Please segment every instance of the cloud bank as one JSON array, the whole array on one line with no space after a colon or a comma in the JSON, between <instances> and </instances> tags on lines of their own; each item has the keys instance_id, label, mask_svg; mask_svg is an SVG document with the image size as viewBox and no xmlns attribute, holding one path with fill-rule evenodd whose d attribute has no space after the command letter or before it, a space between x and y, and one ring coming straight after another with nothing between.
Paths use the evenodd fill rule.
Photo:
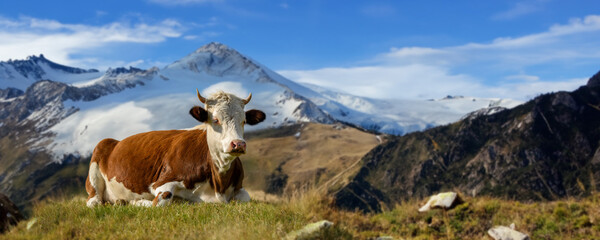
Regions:
<instances>
[{"instance_id":1,"label":"cloud bank","mask_svg":"<svg viewBox=\"0 0 600 240\"><path fill-rule=\"evenodd\" d=\"M24 17L14 20L0 17L0 60L15 59L23 59L31 55L37 55L41 53L62 64L73 65L85 65L82 59L74 59L72 55L86 52L92 49L100 49L114 43L136 43L145 44L163 42L170 38L177 38L182 36L186 28L179 22L172 19L167 19L154 23L136 22L138 23L116 22L98 26L79 24L66 24L53 20Z\"/></svg>"},{"instance_id":2,"label":"cloud bank","mask_svg":"<svg viewBox=\"0 0 600 240\"><path fill-rule=\"evenodd\" d=\"M517 37L500 37L487 42L474 42L461 45L436 48L417 46L394 48L371 59L361 66L342 68L327 68L312 70L281 70L280 74L298 82L314 84L329 88L340 90L356 95L377 98L419 98L423 99L440 98L449 95L460 95L480 97L499 97L526 100L543 93L564 90L573 90L586 83L587 78L596 72L581 72L581 76L564 78L560 76L561 71L581 65L597 67L597 63L600 59L600 45L592 39L600 39L600 15L590 15L583 18L575 18L564 24L556 24L550 27L546 31Z\"/></svg>"}]
</instances>

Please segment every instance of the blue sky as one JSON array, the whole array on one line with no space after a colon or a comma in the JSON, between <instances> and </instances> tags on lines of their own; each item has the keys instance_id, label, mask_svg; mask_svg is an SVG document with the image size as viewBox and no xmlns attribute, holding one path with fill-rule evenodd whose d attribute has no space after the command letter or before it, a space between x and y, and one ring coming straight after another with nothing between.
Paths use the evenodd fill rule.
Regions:
<instances>
[{"instance_id":1,"label":"blue sky","mask_svg":"<svg viewBox=\"0 0 600 240\"><path fill-rule=\"evenodd\" d=\"M29 55L42 53L48 58L59 63L78 67L103 69L130 65L145 68L156 66L162 67L213 41L224 43L293 80L327 87L362 96L381 98L440 98L448 94L484 97L503 97L525 100L544 92L575 89L600 69L600 3L596 1L565 1L551 0L505 1L321 1L198 0L88 1L23 1L0 1L0 60L22 59Z\"/></svg>"}]
</instances>

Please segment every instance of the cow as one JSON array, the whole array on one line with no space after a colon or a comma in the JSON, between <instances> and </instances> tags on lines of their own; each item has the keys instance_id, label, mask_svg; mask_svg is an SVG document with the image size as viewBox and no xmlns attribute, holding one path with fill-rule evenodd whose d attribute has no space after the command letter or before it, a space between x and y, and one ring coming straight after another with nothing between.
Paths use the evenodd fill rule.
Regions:
<instances>
[{"instance_id":1,"label":"cow","mask_svg":"<svg viewBox=\"0 0 600 240\"><path fill-rule=\"evenodd\" d=\"M244 107L252 97L251 92L245 100L234 95L220 91L207 98L202 97L196 88L197 97L206 107L195 106L190 109L191 116L203 124L191 129L179 130L154 131L137 134L126 138L121 141L109 138L99 142L93 152L86 181L86 190L89 196L86 205L92 207L106 203L127 203L140 206L163 206L171 203L174 196L193 202L228 202L232 200L243 202L250 201L250 197L242 185L244 173L239 157L246 152L246 143L243 137L245 124L254 125L265 120L265 113L255 109L244 112Z\"/></svg>"}]
</instances>

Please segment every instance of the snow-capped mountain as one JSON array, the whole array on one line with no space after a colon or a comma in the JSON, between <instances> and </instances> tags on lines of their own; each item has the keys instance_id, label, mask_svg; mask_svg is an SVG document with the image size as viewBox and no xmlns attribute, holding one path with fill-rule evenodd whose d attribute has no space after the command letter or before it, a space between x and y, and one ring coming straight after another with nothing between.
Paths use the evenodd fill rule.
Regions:
<instances>
[{"instance_id":1,"label":"snow-capped mountain","mask_svg":"<svg viewBox=\"0 0 600 240\"><path fill-rule=\"evenodd\" d=\"M319 93L321 97L330 101L318 106L324 109L336 119L345 122L370 130L396 135L400 135L454 122L460 119L471 112L492 108L497 110L515 107L522 103L516 100L493 98L480 98L457 96L448 96L444 98L435 100L433 99L427 101L419 100L384 99L375 99L355 96L350 94L343 93L330 90L314 85L306 85L310 88ZM317 102L324 102L321 100L314 100Z\"/></svg>"},{"instance_id":2,"label":"snow-capped mountain","mask_svg":"<svg viewBox=\"0 0 600 240\"><path fill-rule=\"evenodd\" d=\"M53 63L43 57L31 57L27 60L0 63L0 89L0 117L0 128L31 125L40 133L29 141L38 150L50 150L58 161L70 154L88 156L97 142L106 137L120 139L136 133L153 130L189 128L199 124L187 114L190 107L200 104L195 95L195 89L199 89L205 97L220 89L244 97L252 92L253 98L246 109L261 109L268 115L265 122L246 130L278 126L299 122L311 122L330 123L340 121L370 130L393 134L402 134L456 121L469 112L488 107L513 107L519 102L496 99L479 99L463 97L426 101L384 100L359 97L313 86L304 86L289 80L239 52L220 43L210 43L162 69L156 68L145 70L130 67L110 69L103 73L97 71L72 68Z\"/></svg>"},{"instance_id":3,"label":"snow-capped mountain","mask_svg":"<svg viewBox=\"0 0 600 240\"><path fill-rule=\"evenodd\" d=\"M98 70L94 69L87 70L65 66L52 62L42 55L38 56L31 56L24 60L10 60L6 62L0 62L0 89L10 87L24 90L32 84L43 79L52 79L63 82L69 83L91 78L98 77L102 75Z\"/></svg>"}]
</instances>

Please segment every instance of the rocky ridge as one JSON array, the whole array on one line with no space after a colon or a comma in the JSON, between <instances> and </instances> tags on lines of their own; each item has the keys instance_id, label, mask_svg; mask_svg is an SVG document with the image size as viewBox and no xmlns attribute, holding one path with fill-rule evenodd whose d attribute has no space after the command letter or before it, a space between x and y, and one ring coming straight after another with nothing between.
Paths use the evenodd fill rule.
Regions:
<instances>
[{"instance_id":1,"label":"rocky ridge","mask_svg":"<svg viewBox=\"0 0 600 240\"><path fill-rule=\"evenodd\" d=\"M360 209L366 211L377 211L409 198L422 198L436 192L455 189L472 196L487 195L519 200L548 200L589 195L593 189L597 189L600 176L600 86L597 73L587 84L572 92L561 92L545 94L513 109L500 111L490 115L474 115L452 124L393 138L375 148L363 158L364 164L350 184L335 193L337 205L347 209Z\"/></svg>"}]
</instances>

